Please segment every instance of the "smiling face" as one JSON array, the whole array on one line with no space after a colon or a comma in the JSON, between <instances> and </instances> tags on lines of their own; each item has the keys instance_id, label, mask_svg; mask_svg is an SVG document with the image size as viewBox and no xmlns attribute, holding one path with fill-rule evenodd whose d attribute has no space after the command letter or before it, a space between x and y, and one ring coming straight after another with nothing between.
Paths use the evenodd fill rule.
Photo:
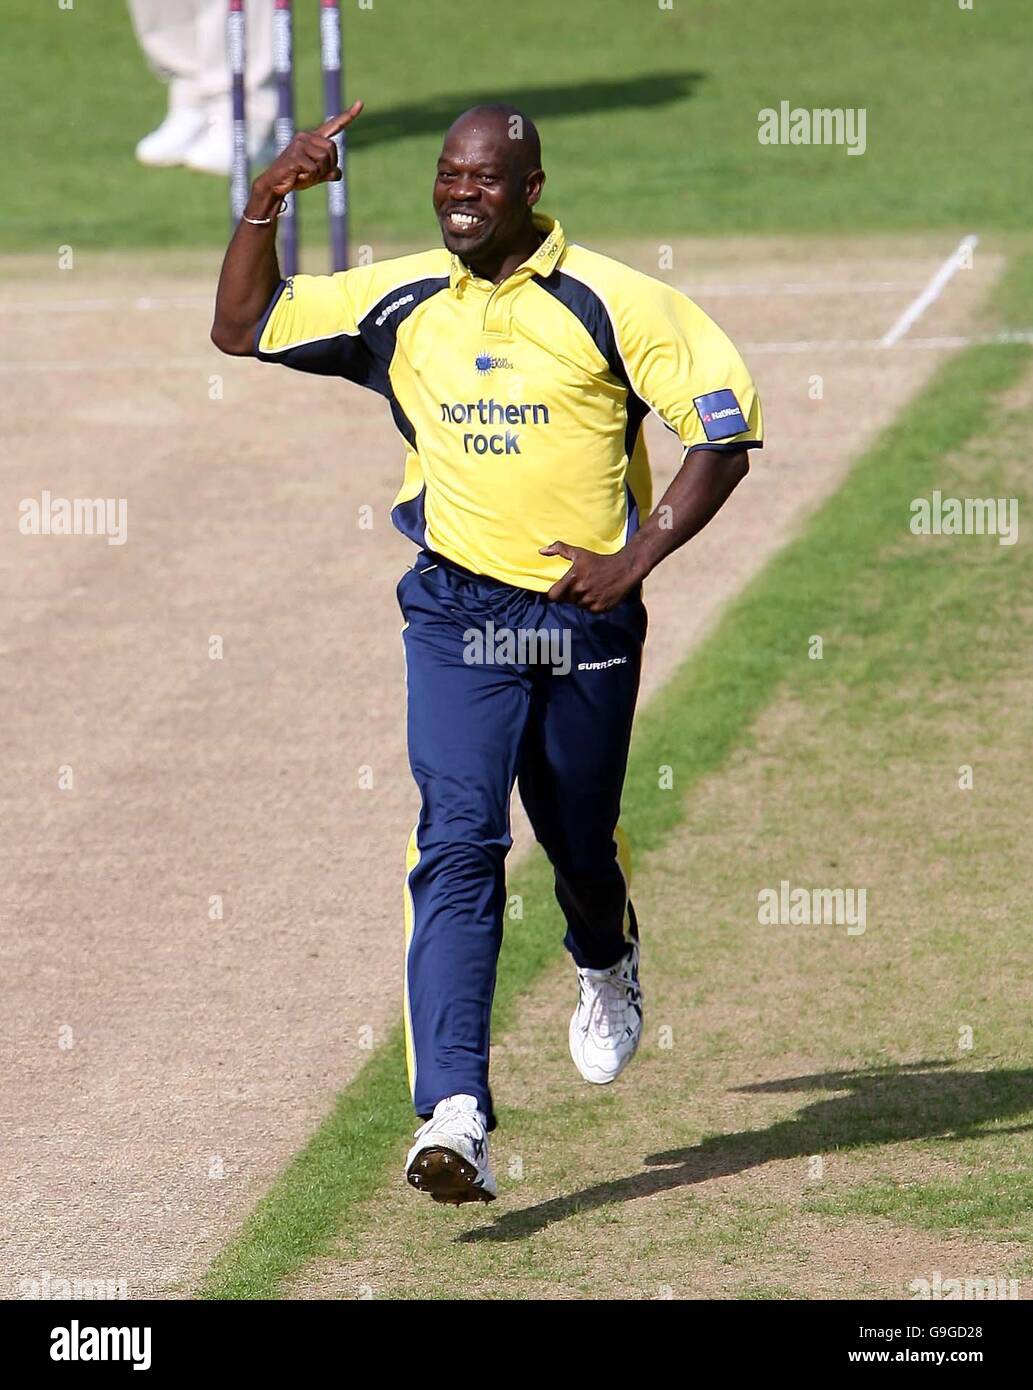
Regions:
<instances>
[{"instance_id":1,"label":"smiling face","mask_svg":"<svg viewBox=\"0 0 1033 1390\"><path fill-rule=\"evenodd\" d=\"M537 136L532 124L523 117L519 126L512 125L517 113L508 108L485 107L466 112L447 132L439 160L434 188L434 204L446 248L469 262L489 263L503 261L510 251L527 240L531 227L531 210L538 201L545 176L540 167ZM523 139L510 138L512 129L523 129Z\"/></svg>"}]
</instances>

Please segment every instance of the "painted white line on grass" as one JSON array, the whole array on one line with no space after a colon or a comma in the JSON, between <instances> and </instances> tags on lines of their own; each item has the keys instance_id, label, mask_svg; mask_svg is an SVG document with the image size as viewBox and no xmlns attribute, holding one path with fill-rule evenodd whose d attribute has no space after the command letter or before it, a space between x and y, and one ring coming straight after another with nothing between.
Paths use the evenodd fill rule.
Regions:
<instances>
[{"instance_id":1,"label":"painted white line on grass","mask_svg":"<svg viewBox=\"0 0 1033 1390\"><path fill-rule=\"evenodd\" d=\"M0 364L0 375L27 373L64 373L143 370L205 370L223 359L214 350L209 357L170 359L132 359L101 361L29 361ZM886 350L885 339L800 340L747 343L740 344L743 353L753 355L781 355ZM1033 329L1007 331L983 335L910 338L894 343L893 350L953 350L974 346L1017 344L1033 344Z\"/></svg>"},{"instance_id":2,"label":"painted white line on grass","mask_svg":"<svg viewBox=\"0 0 1033 1390\"><path fill-rule=\"evenodd\" d=\"M964 263L968 253L977 246L979 238L975 234L964 237L952 254L941 266L926 286L907 307L883 337L881 345L888 348L895 346L908 332L921 316L936 300L957 271Z\"/></svg>"},{"instance_id":3,"label":"painted white line on grass","mask_svg":"<svg viewBox=\"0 0 1033 1390\"><path fill-rule=\"evenodd\" d=\"M726 297L801 296L832 294L878 294L914 290L915 284L909 281L839 281L835 282L793 282L766 284L757 283L695 282L674 287L683 293L704 294ZM214 289L212 294L200 296L139 296L131 298L114 297L0 302L0 314L50 314L107 312L120 310L149 311L184 309L210 310L214 301Z\"/></svg>"},{"instance_id":4,"label":"painted white line on grass","mask_svg":"<svg viewBox=\"0 0 1033 1390\"><path fill-rule=\"evenodd\" d=\"M792 282L773 284L692 282L674 287L684 294L700 295L761 297L782 295L797 296L835 294L882 294L916 289L914 282L886 281L842 281L838 282Z\"/></svg>"},{"instance_id":5,"label":"painted white line on grass","mask_svg":"<svg viewBox=\"0 0 1033 1390\"><path fill-rule=\"evenodd\" d=\"M157 310L211 308L214 302L214 290L211 295L203 296L160 297L140 296L133 298L98 298L75 300L10 301L0 304L0 314L86 313L119 310L152 311Z\"/></svg>"},{"instance_id":6,"label":"painted white line on grass","mask_svg":"<svg viewBox=\"0 0 1033 1390\"><path fill-rule=\"evenodd\" d=\"M903 339L888 346L884 339L797 340L778 342L742 343L739 347L744 354L775 355L861 351L884 351L889 346L892 350L952 350L968 347L1020 343L1033 343L1033 329L998 332L993 334L919 337Z\"/></svg>"},{"instance_id":7,"label":"painted white line on grass","mask_svg":"<svg viewBox=\"0 0 1033 1390\"><path fill-rule=\"evenodd\" d=\"M213 349L212 355L206 357L171 359L152 358L114 359L103 361L65 360L0 363L0 375L23 373L68 373L112 371L148 370L158 372L162 370L211 370L213 366L221 360L221 356Z\"/></svg>"},{"instance_id":8,"label":"painted white line on grass","mask_svg":"<svg viewBox=\"0 0 1033 1390\"><path fill-rule=\"evenodd\" d=\"M1033 329L1026 330L1008 330L990 334L968 336L958 335L936 336L905 339L894 344L895 348L909 348L913 346L924 349L952 349L973 346L1020 344L1027 344L1033 342Z\"/></svg>"}]
</instances>

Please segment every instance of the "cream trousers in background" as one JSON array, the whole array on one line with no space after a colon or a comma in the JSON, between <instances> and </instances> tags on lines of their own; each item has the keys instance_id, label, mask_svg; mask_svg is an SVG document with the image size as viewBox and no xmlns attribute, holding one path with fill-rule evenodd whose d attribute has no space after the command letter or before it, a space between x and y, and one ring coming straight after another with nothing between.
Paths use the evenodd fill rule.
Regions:
<instances>
[{"instance_id":1,"label":"cream trousers in background","mask_svg":"<svg viewBox=\"0 0 1033 1390\"><path fill-rule=\"evenodd\" d=\"M138 40L155 74L169 85L169 111L206 108L228 120L230 82L226 46L227 0L127 0ZM272 45L273 0L246 0L248 117L258 125L271 127L276 115L276 97Z\"/></svg>"}]
</instances>

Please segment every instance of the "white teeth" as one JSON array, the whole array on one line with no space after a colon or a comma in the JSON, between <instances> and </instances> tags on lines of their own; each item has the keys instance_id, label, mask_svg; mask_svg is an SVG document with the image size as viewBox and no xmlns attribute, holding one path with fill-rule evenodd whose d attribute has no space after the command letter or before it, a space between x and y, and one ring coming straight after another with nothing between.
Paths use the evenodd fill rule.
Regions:
<instances>
[{"instance_id":1,"label":"white teeth","mask_svg":"<svg viewBox=\"0 0 1033 1390\"><path fill-rule=\"evenodd\" d=\"M452 211L449 215L451 221L458 226L466 228L471 226L482 219L471 215L455 211Z\"/></svg>"}]
</instances>

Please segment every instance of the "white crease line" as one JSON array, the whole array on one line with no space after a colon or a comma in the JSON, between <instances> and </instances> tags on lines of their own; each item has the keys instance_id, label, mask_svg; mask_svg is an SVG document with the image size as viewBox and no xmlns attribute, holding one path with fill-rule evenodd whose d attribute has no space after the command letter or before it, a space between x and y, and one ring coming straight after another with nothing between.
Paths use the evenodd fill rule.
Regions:
<instances>
[{"instance_id":1,"label":"white crease line","mask_svg":"<svg viewBox=\"0 0 1033 1390\"><path fill-rule=\"evenodd\" d=\"M744 354L786 355L812 352L875 351L891 349L951 350L974 346L1033 343L1033 329L1010 331L981 335L934 336L899 340L889 346L884 339L802 340L781 342L745 343L738 345Z\"/></svg>"},{"instance_id":2,"label":"white crease line","mask_svg":"<svg viewBox=\"0 0 1033 1390\"><path fill-rule=\"evenodd\" d=\"M60 373L145 370L159 372L166 370L211 370L213 364L221 360L220 356L214 349L209 357L170 359L132 359L101 361L61 360L0 363L0 374L12 374L22 372L49 372Z\"/></svg>"},{"instance_id":3,"label":"white crease line","mask_svg":"<svg viewBox=\"0 0 1033 1390\"><path fill-rule=\"evenodd\" d=\"M0 303L0 314L30 313L34 314L92 312L130 309L140 311L176 309L212 308L214 300L214 290L212 295L204 296L162 297L140 296L131 299L101 298L73 300L15 301Z\"/></svg>"},{"instance_id":4,"label":"white crease line","mask_svg":"<svg viewBox=\"0 0 1033 1390\"><path fill-rule=\"evenodd\" d=\"M915 289L913 282L887 281L844 281L840 282L793 282L770 284L749 283L695 282L674 287L684 293L705 294L717 296L755 296L889 293ZM211 309L215 291L211 295L174 297L142 296L131 298L102 298L30 301L10 301L0 304L0 314L18 314L79 313L125 310L146 311L184 309Z\"/></svg>"},{"instance_id":5,"label":"white crease line","mask_svg":"<svg viewBox=\"0 0 1033 1390\"><path fill-rule=\"evenodd\" d=\"M882 281L844 281L840 282L790 282L778 284L722 283L694 282L674 287L683 293L689 294L725 296L812 295L835 294L871 294L897 292L903 290L914 290L914 282Z\"/></svg>"},{"instance_id":6,"label":"white crease line","mask_svg":"<svg viewBox=\"0 0 1033 1390\"><path fill-rule=\"evenodd\" d=\"M0 363L0 375L23 373L60 373L147 370L158 372L170 370L210 370L213 364L222 360L214 349L209 357L142 360L138 358L109 361L35 361ZM748 355L786 355L812 353L886 350L885 339L867 339L778 341L740 344L741 351ZM942 336L906 339L893 345L894 349L937 350L953 350L974 346L1018 344L1033 344L1033 329L969 336Z\"/></svg>"},{"instance_id":7,"label":"white crease line","mask_svg":"<svg viewBox=\"0 0 1033 1390\"><path fill-rule=\"evenodd\" d=\"M895 345L909 330L921 316L936 300L964 262L967 254L978 245L978 235L967 235L920 293L907 307L883 337L882 345L887 348Z\"/></svg>"}]
</instances>

